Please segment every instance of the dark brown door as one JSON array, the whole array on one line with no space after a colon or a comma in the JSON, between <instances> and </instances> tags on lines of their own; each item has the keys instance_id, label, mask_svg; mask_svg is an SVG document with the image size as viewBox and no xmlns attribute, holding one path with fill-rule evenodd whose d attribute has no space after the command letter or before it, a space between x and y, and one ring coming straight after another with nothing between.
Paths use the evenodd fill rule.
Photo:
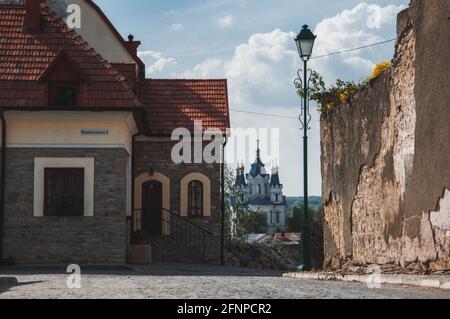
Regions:
<instances>
[{"instance_id":1,"label":"dark brown door","mask_svg":"<svg viewBox=\"0 0 450 319\"><path fill-rule=\"evenodd\" d=\"M162 235L162 184L155 181L144 183L142 191L142 206L143 210L142 214L142 226L144 231L151 235Z\"/></svg>"}]
</instances>

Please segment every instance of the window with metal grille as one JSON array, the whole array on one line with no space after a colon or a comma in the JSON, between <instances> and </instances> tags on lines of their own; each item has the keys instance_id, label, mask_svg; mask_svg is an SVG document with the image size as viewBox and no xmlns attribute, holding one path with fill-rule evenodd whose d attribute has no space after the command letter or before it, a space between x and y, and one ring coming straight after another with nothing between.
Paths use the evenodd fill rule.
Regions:
<instances>
[{"instance_id":1,"label":"window with metal grille","mask_svg":"<svg viewBox=\"0 0 450 319\"><path fill-rule=\"evenodd\" d=\"M44 198L44 216L54 216L71 217L84 216L84 168L45 168L45 182L44 189L45 193Z\"/></svg>"},{"instance_id":2,"label":"window with metal grille","mask_svg":"<svg viewBox=\"0 0 450 319\"><path fill-rule=\"evenodd\" d=\"M192 181L188 186L188 215L190 216L194 216L198 217L203 216L203 184L199 181Z\"/></svg>"}]
</instances>

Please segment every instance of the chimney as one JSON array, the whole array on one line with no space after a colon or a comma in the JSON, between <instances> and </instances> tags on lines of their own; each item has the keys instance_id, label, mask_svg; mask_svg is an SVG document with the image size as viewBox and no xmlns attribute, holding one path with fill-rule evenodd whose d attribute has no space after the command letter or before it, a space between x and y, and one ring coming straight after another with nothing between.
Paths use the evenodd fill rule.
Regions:
<instances>
[{"instance_id":1,"label":"chimney","mask_svg":"<svg viewBox=\"0 0 450 319\"><path fill-rule=\"evenodd\" d=\"M126 42L125 43L127 49L132 56L135 57L137 56L137 50L141 43L140 41L134 41L134 36L130 34L128 37L128 41Z\"/></svg>"},{"instance_id":2,"label":"chimney","mask_svg":"<svg viewBox=\"0 0 450 319\"><path fill-rule=\"evenodd\" d=\"M41 9L40 0L26 0L25 6L25 10L24 29L31 32L38 32L41 27Z\"/></svg>"}]
</instances>

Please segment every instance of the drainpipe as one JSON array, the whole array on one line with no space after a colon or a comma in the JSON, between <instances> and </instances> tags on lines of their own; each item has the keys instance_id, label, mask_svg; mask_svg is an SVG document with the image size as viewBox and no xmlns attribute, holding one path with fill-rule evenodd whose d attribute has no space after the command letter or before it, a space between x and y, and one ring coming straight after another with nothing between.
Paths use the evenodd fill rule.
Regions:
<instances>
[{"instance_id":1,"label":"drainpipe","mask_svg":"<svg viewBox=\"0 0 450 319\"><path fill-rule=\"evenodd\" d=\"M221 190L222 196L221 201L221 208L222 212L221 217L221 264L225 266L225 255L224 257L225 250L224 252L225 246L225 148L227 144L227 138L225 134L224 136L224 140L222 152L221 174Z\"/></svg>"},{"instance_id":2,"label":"drainpipe","mask_svg":"<svg viewBox=\"0 0 450 319\"><path fill-rule=\"evenodd\" d=\"M130 232L133 232L134 228L134 220L135 198L135 149L136 137L140 135L142 133L137 133L132 136L132 148L131 153L132 151L131 158L131 228Z\"/></svg>"},{"instance_id":3,"label":"drainpipe","mask_svg":"<svg viewBox=\"0 0 450 319\"><path fill-rule=\"evenodd\" d=\"M0 181L0 202L1 200L0 207L0 264L3 264L4 261L3 256L4 229L5 200L5 195L6 173L6 121L3 110L0 115L2 130L2 142L0 160L1 160L0 169L1 176Z\"/></svg>"}]
</instances>

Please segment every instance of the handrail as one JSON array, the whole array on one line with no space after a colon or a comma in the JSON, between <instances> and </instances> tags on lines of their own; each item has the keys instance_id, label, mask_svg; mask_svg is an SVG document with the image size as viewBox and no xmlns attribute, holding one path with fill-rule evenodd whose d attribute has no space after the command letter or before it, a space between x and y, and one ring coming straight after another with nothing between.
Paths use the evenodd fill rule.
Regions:
<instances>
[{"instance_id":1,"label":"handrail","mask_svg":"<svg viewBox=\"0 0 450 319\"><path fill-rule=\"evenodd\" d=\"M185 217L177 214L167 209L163 208L162 209L162 210L168 213L172 216L176 216L175 217L183 220L187 223L190 224L195 227L203 231L209 235L213 235L214 234L205 228L201 226L196 224L189 220Z\"/></svg>"},{"instance_id":2,"label":"handrail","mask_svg":"<svg viewBox=\"0 0 450 319\"><path fill-rule=\"evenodd\" d=\"M205 262L206 252L206 237L209 236L214 235L214 233L203 227L189 220L185 217L177 214L167 209L163 208L161 209L163 226L163 236L171 237L175 241L188 248L192 248L202 254L203 261ZM137 226L142 219L144 209L133 209L132 225ZM135 230L134 226L132 230Z\"/></svg>"}]
</instances>

